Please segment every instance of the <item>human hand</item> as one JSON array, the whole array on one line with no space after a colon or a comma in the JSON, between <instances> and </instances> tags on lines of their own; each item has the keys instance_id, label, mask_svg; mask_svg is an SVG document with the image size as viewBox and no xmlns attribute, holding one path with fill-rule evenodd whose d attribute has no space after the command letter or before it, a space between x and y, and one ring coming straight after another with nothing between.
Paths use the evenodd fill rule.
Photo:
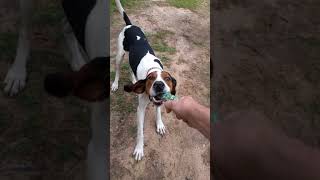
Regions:
<instances>
[{"instance_id":1,"label":"human hand","mask_svg":"<svg viewBox=\"0 0 320 180\"><path fill-rule=\"evenodd\" d=\"M177 118L180 119L186 119L190 113L195 104L199 104L190 96L186 96L182 97L178 100L172 100L164 102L164 105L166 109L166 112L169 113L172 111L175 113Z\"/></svg>"},{"instance_id":2,"label":"human hand","mask_svg":"<svg viewBox=\"0 0 320 180\"><path fill-rule=\"evenodd\" d=\"M209 138L210 134L210 120L209 122L210 115L209 108L207 108L201 105L197 102L190 96L186 96L179 99L180 100L166 101L164 105L168 113L172 111L175 113L177 118L181 119L189 125L189 126L198 130L208 138Z\"/></svg>"}]
</instances>

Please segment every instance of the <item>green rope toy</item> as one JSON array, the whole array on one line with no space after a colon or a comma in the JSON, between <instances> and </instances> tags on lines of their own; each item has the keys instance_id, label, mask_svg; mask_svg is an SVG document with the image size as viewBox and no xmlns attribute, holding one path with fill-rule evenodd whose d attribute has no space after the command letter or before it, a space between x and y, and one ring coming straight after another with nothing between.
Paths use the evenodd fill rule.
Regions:
<instances>
[{"instance_id":1,"label":"green rope toy","mask_svg":"<svg viewBox=\"0 0 320 180\"><path fill-rule=\"evenodd\" d=\"M169 100L177 100L178 98L170 93L171 92L166 92L162 95L162 99L166 101Z\"/></svg>"}]
</instances>

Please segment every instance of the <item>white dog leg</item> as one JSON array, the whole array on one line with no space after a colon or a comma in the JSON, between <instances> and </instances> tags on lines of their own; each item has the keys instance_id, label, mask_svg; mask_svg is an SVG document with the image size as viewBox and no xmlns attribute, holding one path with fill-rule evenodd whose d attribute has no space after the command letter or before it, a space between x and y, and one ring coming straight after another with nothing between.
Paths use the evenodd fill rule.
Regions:
<instances>
[{"instance_id":1,"label":"white dog leg","mask_svg":"<svg viewBox=\"0 0 320 180\"><path fill-rule=\"evenodd\" d=\"M27 75L26 68L27 59L28 59L30 52L30 47L31 25L31 17L33 2L33 0L21 0L19 1L20 11L20 27L18 44L17 51L14 63L13 63L6 76L4 81L6 85L4 89L5 92L12 96L16 94L21 90L24 88L26 80Z\"/></svg>"},{"instance_id":2,"label":"white dog leg","mask_svg":"<svg viewBox=\"0 0 320 180\"><path fill-rule=\"evenodd\" d=\"M131 80L134 85L137 81L135 76L131 68L130 67L130 70Z\"/></svg>"},{"instance_id":3,"label":"white dog leg","mask_svg":"<svg viewBox=\"0 0 320 180\"><path fill-rule=\"evenodd\" d=\"M64 36L66 40L66 42L71 53L70 65L72 69L72 70L76 71L80 69L86 62L83 57L82 53L81 52L81 47L76 38L70 25L68 21L64 17L63 22L63 27Z\"/></svg>"},{"instance_id":4,"label":"white dog leg","mask_svg":"<svg viewBox=\"0 0 320 180\"><path fill-rule=\"evenodd\" d=\"M141 160L144 155L143 150L144 142L143 137L144 139L143 133L144 119L146 107L147 107L149 100L147 96L143 94L139 94L139 104L137 110L137 143L135 148L133 154L134 155L136 160Z\"/></svg>"},{"instance_id":5,"label":"white dog leg","mask_svg":"<svg viewBox=\"0 0 320 180\"><path fill-rule=\"evenodd\" d=\"M108 108L107 103L107 101L102 102L92 103L91 108L92 112L91 117L91 123L92 133L90 142L88 146L88 152L87 157L88 179L91 180L106 180L108 172L107 163L107 127L108 119L106 109Z\"/></svg>"},{"instance_id":6,"label":"white dog leg","mask_svg":"<svg viewBox=\"0 0 320 180\"><path fill-rule=\"evenodd\" d=\"M118 41L117 47L118 49L116 57L116 72L115 79L112 85L111 89L112 91L116 91L118 88L118 84L120 72L120 68L121 62L125 53L124 49L123 48L124 32L125 31L122 31L119 36Z\"/></svg>"},{"instance_id":7,"label":"white dog leg","mask_svg":"<svg viewBox=\"0 0 320 180\"><path fill-rule=\"evenodd\" d=\"M162 135L165 134L165 127L162 120L161 115L161 106L157 106L156 109L156 124L157 132Z\"/></svg>"}]
</instances>

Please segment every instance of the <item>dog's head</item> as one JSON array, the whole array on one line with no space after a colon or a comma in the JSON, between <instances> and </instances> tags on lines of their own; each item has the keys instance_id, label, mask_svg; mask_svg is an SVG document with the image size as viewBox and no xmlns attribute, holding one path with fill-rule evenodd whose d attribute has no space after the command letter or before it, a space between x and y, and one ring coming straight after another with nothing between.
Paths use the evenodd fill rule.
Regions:
<instances>
[{"instance_id":1,"label":"dog's head","mask_svg":"<svg viewBox=\"0 0 320 180\"><path fill-rule=\"evenodd\" d=\"M44 87L47 92L51 95L58 97L65 97L69 95L73 95L87 101L92 102L102 101L109 97L109 93L108 72L110 62L109 59L111 57L99 57L101 58L96 58L83 66L79 71L74 71L48 74L45 79L44 83Z\"/></svg>"},{"instance_id":2,"label":"dog's head","mask_svg":"<svg viewBox=\"0 0 320 180\"><path fill-rule=\"evenodd\" d=\"M151 102L152 100L155 105L161 105L162 103L162 96L165 92L169 92L174 95L175 95L176 91L176 87L177 83L175 78L170 75L171 74L166 71L154 71L147 75L146 79L140 80L135 83L136 84L125 85L123 89L127 92L134 92L138 94L147 93L145 94L149 95Z\"/></svg>"}]
</instances>

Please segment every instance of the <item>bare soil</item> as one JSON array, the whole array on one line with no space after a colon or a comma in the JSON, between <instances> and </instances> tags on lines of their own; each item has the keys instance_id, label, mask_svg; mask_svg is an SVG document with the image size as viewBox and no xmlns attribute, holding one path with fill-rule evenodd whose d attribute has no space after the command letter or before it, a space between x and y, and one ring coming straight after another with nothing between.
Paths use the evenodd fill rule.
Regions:
<instances>
[{"instance_id":1,"label":"bare soil","mask_svg":"<svg viewBox=\"0 0 320 180\"><path fill-rule=\"evenodd\" d=\"M47 73L66 71L70 69L65 53L66 46L63 38L60 14L63 14L61 7L59 7L58 2L46 0L38 1L34 12L33 25L32 46L31 55L27 65L28 79L24 90L14 97L9 97L3 93L4 86L3 81L10 66L14 59L15 55L18 33L18 2L5 0L0 2L0 118L0 180L36 180L45 179L49 180L66 179L70 180L75 179L80 180L85 179L86 165L85 163L87 146L90 135L89 130L89 119L90 121L89 109L85 103L75 98L71 97L64 99L58 99L48 95L44 92L43 83L44 78Z\"/></svg>"},{"instance_id":2,"label":"bare soil","mask_svg":"<svg viewBox=\"0 0 320 180\"><path fill-rule=\"evenodd\" d=\"M166 114L163 109L163 120L167 130L166 134L163 137L156 133L155 120L155 108L150 104L147 109L145 117L144 137L145 137L144 157L142 161L136 162L132 155L136 141L136 117L137 99L136 95L123 92L123 85L130 82L128 71L128 60L126 55L122 67L122 71L120 75L119 89L111 94L111 120L110 124L111 144L110 151L111 175L111 179L191 179L202 180L209 179L210 175L210 158L209 153L210 145L208 140L197 131L187 126L184 122L177 120L173 114ZM210 22L209 17L209 6L203 7L197 10L191 10L172 7L160 1L147 1L144 6L135 7L128 10L124 6L131 21L142 28L148 36L151 46L155 45L157 40L152 35L158 32L168 32L160 38L172 49L176 52L155 52L159 57L164 59L165 69L169 71L177 80L177 97L190 95L202 104L210 107L210 84L209 47L210 41L209 26ZM118 35L124 26L124 22L116 11L112 16L111 37L111 70L114 75L114 67L116 51L116 44Z\"/></svg>"},{"instance_id":3,"label":"bare soil","mask_svg":"<svg viewBox=\"0 0 320 180\"><path fill-rule=\"evenodd\" d=\"M216 1L212 4L214 8L213 12L214 18L213 26L214 30L214 63L215 85L218 92L215 101L218 105L221 119L231 112L243 109L254 109L263 113L271 119L273 123L281 127L289 136L299 138L308 144L316 147L320 147L320 83L319 79L320 75L320 42L319 29L320 5L319 1L311 0L296 2L287 0L257 1L252 0L240 1L230 0L226 1Z\"/></svg>"}]
</instances>

